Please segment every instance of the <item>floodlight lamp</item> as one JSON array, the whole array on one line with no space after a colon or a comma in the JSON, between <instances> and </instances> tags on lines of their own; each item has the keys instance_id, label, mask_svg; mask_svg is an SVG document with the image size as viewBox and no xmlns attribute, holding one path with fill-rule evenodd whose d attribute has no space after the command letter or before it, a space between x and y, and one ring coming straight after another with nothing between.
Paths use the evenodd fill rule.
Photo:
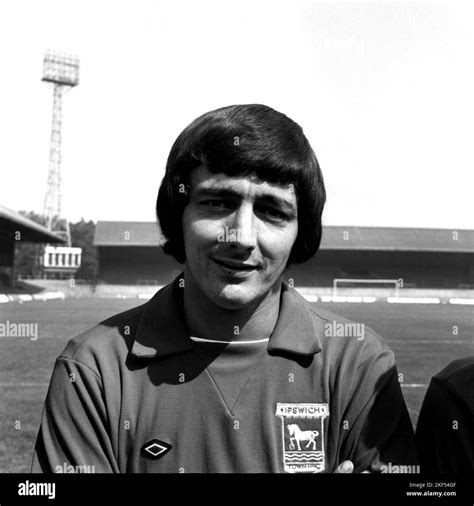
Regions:
<instances>
[{"instance_id":1,"label":"floodlight lamp","mask_svg":"<svg viewBox=\"0 0 474 506\"><path fill-rule=\"evenodd\" d=\"M47 51L44 58L43 80L62 85L75 86L79 83L79 59L77 55L72 55L72 54Z\"/></svg>"}]
</instances>

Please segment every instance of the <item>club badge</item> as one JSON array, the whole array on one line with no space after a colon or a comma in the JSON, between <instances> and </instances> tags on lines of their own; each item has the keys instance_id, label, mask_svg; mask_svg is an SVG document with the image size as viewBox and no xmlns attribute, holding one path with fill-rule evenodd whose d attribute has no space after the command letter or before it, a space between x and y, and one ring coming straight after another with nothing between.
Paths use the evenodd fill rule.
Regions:
<instances>
[{"instance_id":1,"label":"club badge","mask_svg":"<svg viewBox=\"0 0 474 506\"><path fill-rule=\"evenodd\" d=\"M276 416L281 417L282 427L283 461L285 471L291 473L317 473L325 470L324 427L324 420L329 414L328 404L299 403L277 403Z\"/></svg>"}]
</instances>

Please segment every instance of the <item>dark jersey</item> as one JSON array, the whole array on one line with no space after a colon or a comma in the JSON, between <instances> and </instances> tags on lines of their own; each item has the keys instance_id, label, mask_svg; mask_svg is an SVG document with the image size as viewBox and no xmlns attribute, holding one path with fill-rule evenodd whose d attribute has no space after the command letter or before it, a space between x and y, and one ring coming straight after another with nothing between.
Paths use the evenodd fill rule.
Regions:
<instances>
[{"instance_id":1,"label":"dark jersey","mask_svg":"<svg viewBox=\"0 0 474 506\"><path fill-rule=\"evenodd\" d=\"M474 356L453 361L444 369L432 378L421 409L417 426L416 437L420 458L422 472L443 473L465 473L474 472Z\"/></svg>"},{"instance_id":2,"label":"dark jersey","mask_svg":"<svg viewBox=\"0 0 474 506\"><path fill-rule=\"evenodd\" d=\"M143 305L115 316L70 341L56 362L46 400L32 465L32 472L56 472L88 466L96 472L213 472L271 473L332 472L345 459L353 460L356 471L380 469L381 464L410 465L417 463L413 431L399 384L393 353L379 336L369 328L352 334L353 322L311 305L293 289L283 282L278 321L269 341L254 348L217 347L205 348L190 337L186 328L182 306L182 290L178 277ZM228 381L224 367L231 367Z\"/></svg>"}]
</instances>

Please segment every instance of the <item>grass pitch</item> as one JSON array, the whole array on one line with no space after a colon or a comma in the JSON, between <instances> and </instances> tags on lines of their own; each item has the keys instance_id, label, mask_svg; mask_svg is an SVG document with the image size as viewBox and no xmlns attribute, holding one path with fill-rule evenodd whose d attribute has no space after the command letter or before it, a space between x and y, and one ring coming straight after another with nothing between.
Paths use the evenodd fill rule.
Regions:
<instances>
[{"instance_id":1,"label":"grass pitch","mask_svg":"<svg viewBox=\"0 0 474 506\"><path fill-rule=\"evenodd\" d=\"M64 301L36 301L24 303L9 303L0 305L0 322L38 322L39 339L0 337L0 472L29 472L33 448L41 417L42 408L55 359L64 348L68 340L102 320L117 313L141 304L138 299L68 299ZM440 370L452 360L474 353L474 320L472 310L470 306L389 304L384 301L370 304L317 303L338 314L370 326L384 338L395 353L398 369L403 375L402 388L412 421L415 426L424 395L431 376Z\"/></svg>"}]
</instances>

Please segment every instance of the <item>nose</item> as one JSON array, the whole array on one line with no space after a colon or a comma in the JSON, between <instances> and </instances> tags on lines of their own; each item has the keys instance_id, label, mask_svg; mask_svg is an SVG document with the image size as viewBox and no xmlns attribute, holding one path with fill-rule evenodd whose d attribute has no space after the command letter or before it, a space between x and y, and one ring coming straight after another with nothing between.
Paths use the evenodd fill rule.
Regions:
<instances>
[{"instance_id":1,"label":"nose","mask_svg":"<svg viewBox=\"0 0 474 506\"><path fill-rule=\"evenodd\" d=\"M232 249L236 250L252 250L256 248L257 239L255 217L251 203L242 203L238 209L233 214L233 220L231 226L235 231L231 245Z\"/></svg>"}]
</instances>

